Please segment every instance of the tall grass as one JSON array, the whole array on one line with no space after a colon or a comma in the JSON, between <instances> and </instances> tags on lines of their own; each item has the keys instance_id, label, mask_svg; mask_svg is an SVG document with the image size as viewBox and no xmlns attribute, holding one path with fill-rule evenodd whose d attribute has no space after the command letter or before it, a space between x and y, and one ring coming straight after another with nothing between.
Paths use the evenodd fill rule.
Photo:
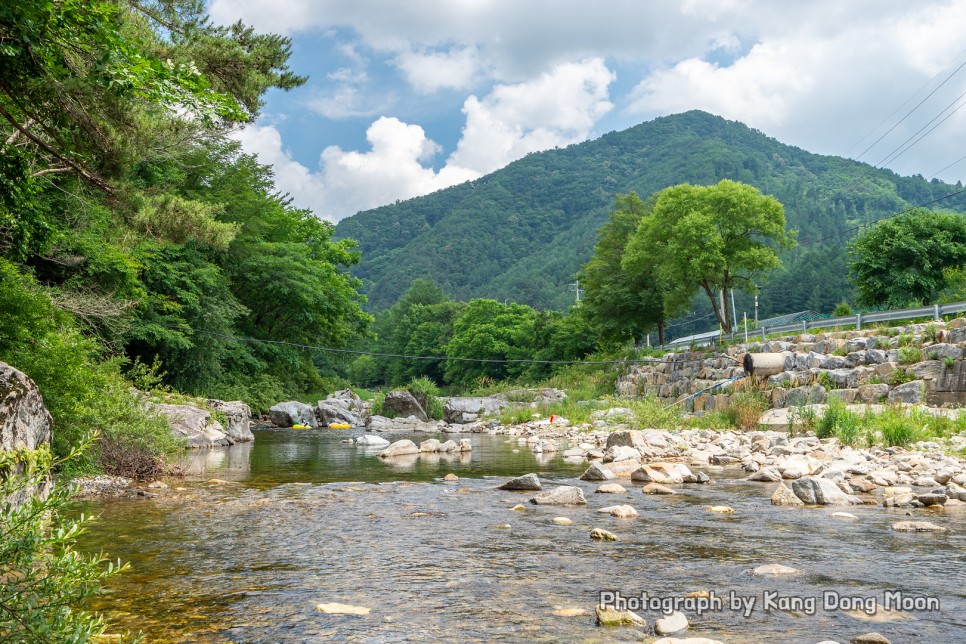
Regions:
<instances>
[{"instance_id":1,"label":"tall grass","mask_svg":"<svg viewBox=\"0 0 966 644\"><path fill-rule=\"evenodd\" d=\"M753 391L738 391L730 395L729 406L725 412L735 427L744 430L756 430L761 416L768 407L768 403L760 392Z\"/></svg>"}]
</instances>

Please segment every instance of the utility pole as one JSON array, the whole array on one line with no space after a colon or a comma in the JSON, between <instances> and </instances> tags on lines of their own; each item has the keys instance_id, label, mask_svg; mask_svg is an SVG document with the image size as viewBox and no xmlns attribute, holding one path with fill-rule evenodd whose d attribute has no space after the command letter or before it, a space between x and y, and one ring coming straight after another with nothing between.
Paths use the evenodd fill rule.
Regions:
<instances>
[{"instance_id":1,"label":"utility pole","mask_svg":"<svg viewBox=\"0 0 966 644\"><path fill-rule=\"evenodd\" d=\"M758 291L759 293L758 285L755 285L754 309L754 320L756 327L758 324L758 303L759 305L758 298Z\"/></svg>"},{"instance_id":2,"label":"utility pole","mask_svg":"<svg viewBox=\"0 0 966 644\"><path fill-rule=\"evenodd\" d=\"M578 279L575 283L571 283L570 286L573 287L576 293L576 303L578 303L579 305L581 294L581 290L579 286L579 281Z\"/></svg>"}]
</instances>

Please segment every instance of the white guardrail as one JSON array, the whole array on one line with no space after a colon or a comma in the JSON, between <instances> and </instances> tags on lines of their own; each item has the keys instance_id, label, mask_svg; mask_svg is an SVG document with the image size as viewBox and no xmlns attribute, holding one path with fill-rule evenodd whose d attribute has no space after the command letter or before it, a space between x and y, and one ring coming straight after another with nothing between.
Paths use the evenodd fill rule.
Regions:
<instances>
[{"instance_id":1,"label":"white guardrail","mask_svg":"<svg viewBox=\"0 0 966 644\"><path fill-rule=\"evenodd\" d=\"M810 330L838 327L854 326L856 330L861 330L863 325L886 321L894 321L930 317L937 321L944 315L966 312L966 302L954 302L956 303L938 304L912 308L862 313L846 316L798 322L772 327L763 326L747 332L748 339L759 336L764 340L768 334L800 332L806 333ZM679 349L684 346L707 346L717 342L721 334L720 330L681 338L661 346L665 349ZM744 330L725 335L730 339L740 338L746 335Z\"/></svg>"}]
</instances>

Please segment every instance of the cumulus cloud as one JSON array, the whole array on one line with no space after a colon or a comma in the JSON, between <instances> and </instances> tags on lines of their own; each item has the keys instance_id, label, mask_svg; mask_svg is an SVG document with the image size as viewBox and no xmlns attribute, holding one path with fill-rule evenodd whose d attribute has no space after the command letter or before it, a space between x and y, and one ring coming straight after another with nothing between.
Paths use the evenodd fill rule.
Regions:
<instances>
[{"instance_id":1,"label":"cumulus cloud","mask_svg":"<svg viewBox=\"0 0 966 644\"><path fill-rule=\"evenodd\" d=\"M576 63L563 64L529 82L510 85L498 85L482 100L472 96L465 101L463 109L466 119L461 139L447 164L470 169L482 174L492 171L530 152L544 150L585 140L595 125L613 106L608 97L608 87L615 77L600 58Z\"/></svg>"},{"instance_id":2,"label":"cumulus cloud","mask_svg":"<svg viewBox=\"0 0 966 644\"><path fill-rule=\"evenodd\" d=\"M482 62L476 47L471 46L435 52L431 51L424 52L406 51L397 56L395 62L411 86L418 92L428 94L444 89L470 89L482 72Z\"/></svg>"}]
</instances>

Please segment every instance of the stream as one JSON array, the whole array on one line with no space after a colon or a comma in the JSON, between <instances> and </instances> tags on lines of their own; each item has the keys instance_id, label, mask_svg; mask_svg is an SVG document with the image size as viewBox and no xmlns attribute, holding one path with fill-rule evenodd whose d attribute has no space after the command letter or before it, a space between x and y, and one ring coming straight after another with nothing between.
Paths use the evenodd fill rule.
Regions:
<instances>
[{"instance_id":1,"label":"stream","mask_svg":"<svg viewBox=\"0 0 966 644\"><path fill-rule=\"evenodd\" d=\"M535 455L506 436L472 435L473 452L461 455L420 455L387 463L374 456L378 450L339 442L362 431L260 430L254 443L190 453L190 476L166 481L172 488L147 497L77 502L77 510L100 515L80 540L80 549L130 561L131 570L114 577L93 605L119 627L144 632L147 642L423 642L599 642L652 641L657 610L641 608L647 627L603 628L596 625L594 611L602 590L669 601L695 591L713 592L723 605L700 615L684 609L692 625L687 635L729 642L843 642L874 630L897 642L966 642L966 512L892 509L879 507L819 508L775 507L769 500L775 484L747 483L738 469L705 468L713 484L677 486L674 496L644 496L640 485L621 478L627 495L594 494L598 484L577 480L587 462L568 462L558 455ZM583 487L588 506L538 506L527 503L533 493L495 490L505 479L535 471L548 487L559 483ZM889 590L932 604L882 616L825 607L822 600L881 601ZM950 529L942 534L892 532L891 523L908 518L928 520ZM326 601L372 608L367 616L328 614L315 608ZM759 577L750 572L759 565L780 563L802 571L791 576ZM626 502L641 514L634 519L619 519L594 510ZM618 542L593 542L588 533L599 526L618 535ZM709 512L713 505L730 505L734 514ZM570 517L572 526L554 525L553 517ZM733 601L756 602L750 610L739 610ZM460 477L456 483L440 480L450 471ZM844 509L858 520L831 517ZM426 440L427 434L391 437Z\"/></svg>"}]
</instances>

